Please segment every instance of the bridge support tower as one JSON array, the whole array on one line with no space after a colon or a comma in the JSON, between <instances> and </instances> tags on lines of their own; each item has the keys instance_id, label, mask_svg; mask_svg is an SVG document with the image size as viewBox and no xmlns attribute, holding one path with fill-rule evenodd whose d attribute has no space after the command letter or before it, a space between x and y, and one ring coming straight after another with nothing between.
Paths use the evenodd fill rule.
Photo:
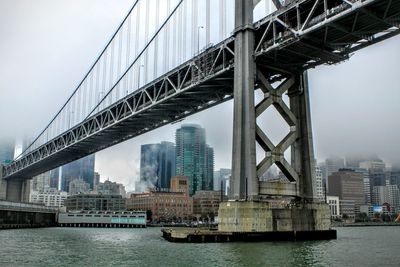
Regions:
<instances>
[{"instance_id":1,"label":"bridge support tower","mask_svg":"<svg viewBox=\"0 0 400 267\"><path fill-rule=\"evenodd\" d=\"M310 236L331 238L337 235L330 230L330 217L329 208L326 203L317 202L314 198L314 190L315 171L307 73L302 70L292 69L281 70L279 77L273 76L270 67L255 60L255 39L253 25L253 1L241 0L236 0L235 23L235 62L234 85L234 106L232 171L229 201L221 203L219 210L219 231L228 232L244 232L303 233L313 232ZM290 127L289 133L276 145L272 143L268 136L257 123L257 118L267 109L272 106L275 108ZM261 182L260 178L274 163L290 182L283 183ZM256 158L256 142L264 150L265 156L257 165ZM288 200L284 205L277 205L270 196L282 197ZM255 90L261 90L264 97L259 103L255 105ZM285 157L285 151L290 149L291 153L290 163ZM289 105L283 101L283 94L289 95Z\"/></svg>"}]
</instances>

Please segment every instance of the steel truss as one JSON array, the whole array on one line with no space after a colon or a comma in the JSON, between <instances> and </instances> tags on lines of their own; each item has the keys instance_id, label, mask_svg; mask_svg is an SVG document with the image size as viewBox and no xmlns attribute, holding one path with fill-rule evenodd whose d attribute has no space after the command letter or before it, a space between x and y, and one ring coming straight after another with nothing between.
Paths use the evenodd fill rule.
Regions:
<instances>
[{"instance_id":1,"label":"steel truss","mask_svg":"<svg viewBox=\"0 0 400 267\"><path fill-rule=\"evenodd\" d=\"M14 177L23 178L30 178L36 175L91 153L95 152L175 121L226 101L232 98L232 77L234 52L231 46L234 40L228 39L223 42L211 48L151 83L84 121L80 124L50 141L27 155L4 168L5 177L9 179Z\"/></svg>"},{"instance_id":2,"label":"steel truss","mask_svg":"<svg viewBox=\"0 0 400 267\"><path fill-rule=\"evenodd\" d=\"M261 130L257 130L257 140L272 158L266 159L258 167L258 174L267 167L274 160L292 180L296 180L298 176L279 155L283 149L304 133L300 133L292 115L284 105L280 103L281 93L294 79L289 77L294 73L301 73L305 70L323 64L334 64L349 58L353 52L393 36L400 33L400 1L394 0L296 0L254 24L255 38L255 50L254 55L257 66L260 85L272 97L264 99L262 106L258 107L258 112L271 105L275 106L291 127L292 132L274 148ZM34 176L151 130L181 119L195 113L231 99L233 94L234 38L231 37L178 67L116 103L92 116L75 127L67 131L28 154L6 166L3 170L3 177L28 179ZM280 89L270 89L271 84L283 80L285 85Z\"/></svg>"}]
</instances>

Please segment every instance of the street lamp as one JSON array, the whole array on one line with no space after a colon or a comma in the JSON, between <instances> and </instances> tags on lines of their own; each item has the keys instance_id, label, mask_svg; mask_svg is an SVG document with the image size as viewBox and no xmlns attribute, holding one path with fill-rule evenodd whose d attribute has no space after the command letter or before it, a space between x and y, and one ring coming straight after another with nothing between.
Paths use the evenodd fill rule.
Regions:
<instances>
[{"instance_id":1,"label":"street lamp","mask_svg":"<svg viewBox=\"0 0 400 267\"><path fill-rule=\"evenodd\" d=\"M200 46L199 48L200 44L200 38L199 33L200 35L200 29L201 29L205 28L202 26L198 26L197 29L197 52L199 55L200 51Z\"/></svg>"}]
</instances>

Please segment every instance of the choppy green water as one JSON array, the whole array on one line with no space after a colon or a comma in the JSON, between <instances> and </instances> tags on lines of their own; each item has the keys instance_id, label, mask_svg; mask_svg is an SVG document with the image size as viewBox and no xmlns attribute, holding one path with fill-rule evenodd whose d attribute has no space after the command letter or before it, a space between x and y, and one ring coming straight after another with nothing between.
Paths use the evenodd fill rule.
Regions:
<instances>
[{"instance_id":1,"label":"choppy green water","mask_svg":"<svg viewBox=\"0 0 400 267\"><path fill-rule=\"evenodd\" d=\"M338 228L338 239L329 241L299 242L228 243L194 244L182 244L170 243L161 238L160 228L134 229L76 228L59 228L8 230L0 231L0 266L171 266L327 266L400 266L400 227L357 227L353 228Z\"/></svg>"}]
</instances>

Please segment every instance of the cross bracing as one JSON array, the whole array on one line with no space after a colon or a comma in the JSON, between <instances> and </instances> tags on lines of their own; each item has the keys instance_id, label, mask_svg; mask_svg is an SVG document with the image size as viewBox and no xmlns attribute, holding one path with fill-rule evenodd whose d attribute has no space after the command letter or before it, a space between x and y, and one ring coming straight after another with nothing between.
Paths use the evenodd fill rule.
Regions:
<instances>
[{"instance_id":1,"label":"cross bracing","mask_svg":"<svg viewBox=\"0 0 400 267\"><path fill-rule=\"evenodd\" d=\"M233 89L234 38L230 37L218 44L210 47L203 52L149 83L115 103L105 108L15 161L4 168L4 177L25 179L146 132L223 102L232 98ZM400 21L400 2L395 0L301 0L292 2L253 25L256 41L254 54L258 69L262 71L268 84L289 78L291 72L304 70L323 64L334 64L348 59L353 52L398 34ZM264 138L265 147L273 152L275 148L268 145ZM259 133L258 139L262 140L263 136ZM290 113L284 113L290 118ZM288 174L291 169L287 166ZM296 138L291 135L290 139Z\"/></svg>"}]
</instances>

